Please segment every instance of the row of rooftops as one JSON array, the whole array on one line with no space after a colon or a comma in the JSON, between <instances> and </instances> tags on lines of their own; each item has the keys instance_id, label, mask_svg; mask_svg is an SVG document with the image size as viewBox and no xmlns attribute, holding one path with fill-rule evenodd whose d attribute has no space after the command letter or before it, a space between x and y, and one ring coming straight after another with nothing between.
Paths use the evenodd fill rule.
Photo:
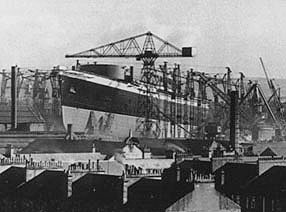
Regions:
<instances>
[{"instance_id":1,"label":"row of rooftops","mask_svg":"<svg viewBox=\"0 0 286 212\"><path fill-rule=\"evenodd\" d=\"M257 164L228 162L219 168L214 172L215 178L215 189L226 195L238 203L245 212L254 211L286 211L286 206L281 202L284 202L286 197L286 180L285 182L286 174L286 160L283 158L266 158L260 160Z\"/></svg>"},{"instance_id":2,"label":"row of rooftops","mask_svg":"<svg viewBox=\"0 0 286 212\"><path fill-rule=\"evenodd\" d=\"M43 210L57 211L64 211L79 210L79 206L84 210L86 205L81 205L78 203L87 203L89 199L92 199L95 204L93 209L96 210L100 206L103 208L108 206L113 207L121 207L123 194L123 178L119 176L87 173L76 178L70 178L68 174L61 170L41 170L36 173L32 169L31 173L35 175L28 179L27 177L30 170L20 167L11 167L0 173L0 206L1 210L12 211L21 211L25 210L34 211L39 211L39 208L45 208ZM103 206L104 203L107 206Z\"/></svg>"},{"instance_id":3,"label":"row of rooftops","mask_svg":"<svg viewBox=\"0 0 286 212\"><path fill-rule=\"evenodd\" d=\"M128 144L125 142L104 141L100 140L76 140L72 141L66 140L62 138L54 138L50 139L49 138L45 139L38 139L28 145L18 153L25 154L50 153L76 153L91 152L94 147L98 151L105 155L112 156L116 150L121 149ZM203 140L197 139L193 140L181 139L163 139L141 138L132 138L132 143L136 145L143 151L150 151L153 156L165 156L167 151L182 153L187 153L190 155L198 155L208 157L209 155L209 149L214 141L208 140ZM216 141L225 149L227 148L227 141Z\"/></svg>"},{"instance_id":4,"label":"row of rooftops","mask_svg":"<svg viewBox=\"0 0 286 212\"><path fill-rule=\"evenodd\" d=\"M261 188L263 188L265 193L267 189L277 188L277 192L280 189L284 189L286 185L283 181L286 175L286 167L277 166L273 166L273 161L280 162L281 164L281 158L276 158L259 159L263 164L269 162L271 168L267 169L260 175L259 168L259 164L251 162L247 159L243 160L237 160L237 162L228 162L231 160L226 160L226 158L221 158L221 160L224 160L228 163L226 163L215 170L214 174L216 181L219 175L220 176L222 169L225 175L224 183L226 183L228 178L226 177L228 172L232 178L231 184L229 184L229 189L236 189L240 190L243 189L248 192L261 192ZM212 161L206 161L198 159L192 160L186 160L177 163L181 170L188 170L197 176L201 176L202 175L207 176L213 172ZM16 192L18 195L24 195L20 191L31 192L36 193L42 189L46 189L46 187L39 188L36 183L42 183L41 179L47 178L49 181L53 179L53 174L56 173L61 172L60 176L68 173L61 171L55 171L47 170L39 173L35 178L36 180L29 180L26 186L20 185L21 189ZM134 184L131 188L138 187L142 187L143 184L148 182L157 184L161 186L161 182L155 181L151 179L143 178L143 179ZM85 179L90 182L90 177L82 178L82 176L87 176L86 172L76 178L74 178L73 183L79 182L78 179ZM0 176L0 187L1 185L1 176L8 173L16 167L12 167L5 171ZM16 180L12 177L24 176L24 174L20 175L14 174L6 175L11 177L12 181ZM84 168L83 164L76 164ZM173 172L176 176L176 167ZM34 189L30 188L30 186L35 187ZM116 178L121 177L119 174ZM23 172L24 168L20 168ZM223 191L218 189L221 193ZM224 187L225 190L228 187ZM39 176L41 178L36 178ZM61 186L56 186L59 188ZM284 162L286 164L285 159ZM93 172L89 172L90 174ZM105 176L104 174L101 176Z\"/></svg>"},{"instance_id":5,"label":"row of rooftops","mask_svg":"<svg viewBox=\"0 0 286 212\"><path fill-rule=\"evenodd\" d=\"M122 176L109 175L89 172L73 177L69 177L68 173L60 170L39 170L35 173L32 169L30 175L36 175L28 180L27 175L28 168L15 167L11 167L0 173L0 203L4 200L4 205L0 206L3 209L11 200L17 207L22 204L23 199L28 202L30 209L36 207L46 207L46 202L61 207L62 211L66 209L76 209L79 211L84 211L88 208L93 211L101 207L101 211L169 211L175 208L179 208L186 207L187 212L194 207L198 210L198 205L193 203L193 199L198 195L206 195L213 187L207 183L202 183L207 186L203 192L201 188L195 188L194 184L195 176L203 175L208 176L211 172L211 166L210 162L194 160L179 162L164 170L161 179L147 178L145 177L140 179L128 187L128 199L127 203L123 205L123 191L123 180ZM214 191L207 195L213 200L207 206L218 210L222 201L225 205L217 211L240 211L238 206L227 198L217 192ZM204 201L202 197L200 201Z\"/></svg>"}]
</instances>

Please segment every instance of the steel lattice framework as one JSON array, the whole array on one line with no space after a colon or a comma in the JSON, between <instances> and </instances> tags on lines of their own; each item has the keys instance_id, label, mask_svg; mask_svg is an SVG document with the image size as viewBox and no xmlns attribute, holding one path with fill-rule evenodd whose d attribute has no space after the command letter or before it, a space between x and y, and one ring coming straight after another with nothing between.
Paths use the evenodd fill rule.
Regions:
<instances>
[{"instance_id":1,"label":"steel lattice framework","mask_svg":"<svg viewBox=\"0 0 286 212\"><path fill-rule=\"evenodd\" d=\"M157 109L156 105L156 101L152 94L152 86L157 85L158 81L156 77L157 71L155 68L155 60L159 57L192 57L191 48L186 48L187 52L177 47L165 40L159 37L148 31L148 32L121 40L104 45L91 49L70 55L66 55L67 58L91 58L114 57L123 57L125 58L132 57L143 62L143 67L141 71L141 81L144 82L146 89L144 93L146 97L145 99L141 100L139 110L144 112L145 121L139 125L143 126L143 131L150 133L154 125L154 121L151 120L151 117L157 116L160 120L160 113ZM159 125L155 122L155 128L158 129ZM159 136L160 131L156 130L157 132L155 136Z\"/></svg>"},{"instance_id":2,"label":"steel lattice framework","mask_svg":"<svg viewBox=\"0 0 286 212\"><path fill-rule=\"evenodd\" d=\"M68 58L89 58L110 57L134 57L138 59L148 58L152 58L154 59L158 57L178 57L182 56L182 50L152 33L149 30L149 32L135 36L124 39L94 48L74 54L69 54L65 56Z\"/></svg>"}]
</instances>

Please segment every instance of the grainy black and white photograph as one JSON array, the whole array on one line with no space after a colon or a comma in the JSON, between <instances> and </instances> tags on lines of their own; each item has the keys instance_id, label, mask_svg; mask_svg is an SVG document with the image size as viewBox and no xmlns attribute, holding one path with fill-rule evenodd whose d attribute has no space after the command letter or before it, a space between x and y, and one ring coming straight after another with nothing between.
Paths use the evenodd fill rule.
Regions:
<instances>
[{"instance_id":1,"label":"grainy black and white photograph","mask_svg":"<svg viewBox=\"0 0 286 212\"><path fill-rule=\"evenodd\" d=\"M0 0L0 211L5 212L286 212L286 0L144 0Z\"/></svg>"}]
</instances>

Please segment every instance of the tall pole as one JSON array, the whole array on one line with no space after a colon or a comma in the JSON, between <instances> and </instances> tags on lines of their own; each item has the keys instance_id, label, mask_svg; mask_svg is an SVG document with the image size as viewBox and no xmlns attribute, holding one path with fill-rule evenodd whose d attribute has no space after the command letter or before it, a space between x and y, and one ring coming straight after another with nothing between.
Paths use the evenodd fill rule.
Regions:
<instances>
[{"instance_id":1,"label":"tall pole","mask_svg":"<svg viewBox=\"0 0 286 212\"><path fill-rule=\"evenodd\" d=\"M238 150L235 148L239 147L237 145L238 139L237 132L238 128L237 124L239 124L238 121L237 110L238 112L238 91L231 91L230 94L231 103L230 104L230 145L233 150Z\"/></svg>"},{"instance_id":2,"label":"tall pole","mask_svg":"<svg viewBox=\"0 0 286 212\"><path fill-rule=\"evenodd\" d=\"M12 66L11 69L11 130L16 130L17 126L17 66Z\"/></svg>"}]
</instances>

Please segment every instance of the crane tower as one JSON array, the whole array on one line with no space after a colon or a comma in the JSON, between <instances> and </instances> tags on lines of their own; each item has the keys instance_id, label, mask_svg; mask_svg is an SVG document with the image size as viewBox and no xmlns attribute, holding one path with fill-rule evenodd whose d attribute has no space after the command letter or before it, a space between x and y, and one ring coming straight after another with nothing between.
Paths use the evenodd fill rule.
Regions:
<instances>
[{"instance_id":1,"label":"crane tower","mask_svg":"<svg viewBox=\"0 0 286 212\"><path fill-rule=\"evenodd\" d=\"M157 71L155 68L155 62L157 58L161 57L165 58L170 57L193 57L193 47L184 47L181 49L168 42L148 31L148 32L121 40L104 45L91 49L77 53L73 54L66 55L67 58L99 58L108 57L127 58L131 57L143 62L143 66L141 70L141 80L144 84L145 88L145 97L139 105L143 108L144 114L141 114L145 117L144 123L141 123L144 129L143 132L150 132L155 123L151 118L155 115L159 116L161 114L157 110L155 99L152 92L152 87L156 86L159 83L157 75Z\"/></svg>"}]
</instances>

